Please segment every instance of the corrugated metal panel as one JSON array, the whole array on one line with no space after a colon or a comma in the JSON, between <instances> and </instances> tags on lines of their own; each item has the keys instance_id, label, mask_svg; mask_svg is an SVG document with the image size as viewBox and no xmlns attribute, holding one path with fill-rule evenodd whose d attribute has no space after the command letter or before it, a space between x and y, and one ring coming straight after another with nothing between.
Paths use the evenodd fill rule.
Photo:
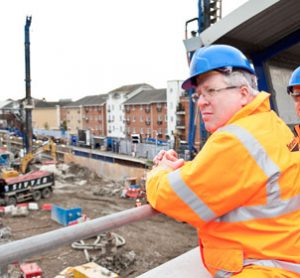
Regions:
<instances>
[{"instance_id":1,"label":"corrugated metal panel","mask_svg":"<svg viewBox=\"0 0 300 278\"><path fill-rule=\"evenodd\" d=\"M217 42L221 41L234 40L249 44L248 45L249 50L259 50L269 46L300 28L299 14L300 14L300 0L282 0L245 22L226 34Z\"/></svg>"},{"instance_id":2,"label":"corrugated metal panel","mask_svg":"<svg viewBox=\"0 0 300 278\"><path fill-rule=\"evenodd\" d=\"M190 51L202 46L212 44L230 44L242 50L245 54L249 54L255 52L265 49L293 33L300 30L300 22L299 18L300 10L300 0L250 0L227 16L201 33L199 37L192 38L185 41L186 48ZM279 54L276 58L283 60L287 58L295 62L300 55L300 43Z\"/></svg>"}]
</instances>

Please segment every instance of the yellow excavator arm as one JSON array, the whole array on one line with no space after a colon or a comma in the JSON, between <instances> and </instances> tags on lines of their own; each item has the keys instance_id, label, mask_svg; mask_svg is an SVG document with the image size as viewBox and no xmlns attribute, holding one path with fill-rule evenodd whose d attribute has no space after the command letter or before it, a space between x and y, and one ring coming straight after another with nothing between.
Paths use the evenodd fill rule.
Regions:
<instances>
[{"instance_id":1,"label":"yellow excavator arm","mask_svg":"<svg viewBox=\"0 0 300 278\"><path fill-rule=\"evenodd\" d=\"M35 149L33 153L29 153L24 156L21 163L20 170L22 174L26 173L29 163L39 154L46 151L50 151L51 156L54 161L56 161L56 144L51 140L50 139L47 143L36 149Z\"/></svg>"}]
</instances>

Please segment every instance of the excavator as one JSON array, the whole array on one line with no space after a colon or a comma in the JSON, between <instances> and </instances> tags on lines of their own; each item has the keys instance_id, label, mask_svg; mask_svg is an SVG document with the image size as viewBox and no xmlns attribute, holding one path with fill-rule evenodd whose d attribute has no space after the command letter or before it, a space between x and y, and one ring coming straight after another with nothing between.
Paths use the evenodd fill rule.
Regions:
<instances>
[{"instance_id":1,"label":"excavator","mask_svg":"<svg viewBox=\"0 0 300 278\"><path fill-rule=\"evenodd\" d=\"M1 171L1 176L3 179L20 176L18 175L23 174L30 172L29 171L29 166L32 161L37 158L38 155L42 153L49 152L53 161L55 162L57 161L56 150L56 144L52 141L54 140L50 139L44 143L40 146L31 152L27 153L21 160L20 167L19 165L19 170L11 169L7 169L3 168Z\"/></svg>"},{"instance_id":2,"label":"excavator","mask_svg":"<svg viewBox=\"0 0 300 278\"><path fill-rule=\"evenodd\" d=\"M50 152L52 159L55 163L57 161L56 150L56 143L51 139L48 140L48 141L41 146L36 149L32 152L30 152L24 156L21 162L20 168L20 172L23 174L27 173L29 170L29 165L31 161L35 159L38 155L44 152Z\"/></svg>"}]
</instances>

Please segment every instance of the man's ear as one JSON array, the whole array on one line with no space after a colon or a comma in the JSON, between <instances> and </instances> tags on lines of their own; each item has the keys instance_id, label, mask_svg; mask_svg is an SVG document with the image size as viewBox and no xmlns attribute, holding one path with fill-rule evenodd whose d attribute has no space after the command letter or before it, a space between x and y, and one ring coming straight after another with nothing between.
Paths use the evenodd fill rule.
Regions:
<instances>
[{"instance_id":1,"label":"man's ear","mask_svg":"<svg viewBox=\"0 0 300 278\"><path fill-rule=\"evenodd\" d=\"M241 100L242 106L244 106L248 104L252 99L253 98L250 92L248 87L246 86L241 86L240 88Z\"/></svg>"}]
</instances>

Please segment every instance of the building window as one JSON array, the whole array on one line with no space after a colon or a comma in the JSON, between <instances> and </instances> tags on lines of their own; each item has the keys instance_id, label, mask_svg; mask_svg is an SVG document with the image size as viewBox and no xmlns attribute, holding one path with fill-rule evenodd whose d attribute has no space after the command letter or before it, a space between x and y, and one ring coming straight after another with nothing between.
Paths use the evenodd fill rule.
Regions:
<instances>
[{"instance_id":1,"label":"building window","mask_svg":"<svg viewBox=\"0 0 300 278\"><path fill-rule=\"evenodd\" d=\"M140 119L140 123L144 122L143 121L143 116L141 114Z\"/></svg>"}]
</instances>

